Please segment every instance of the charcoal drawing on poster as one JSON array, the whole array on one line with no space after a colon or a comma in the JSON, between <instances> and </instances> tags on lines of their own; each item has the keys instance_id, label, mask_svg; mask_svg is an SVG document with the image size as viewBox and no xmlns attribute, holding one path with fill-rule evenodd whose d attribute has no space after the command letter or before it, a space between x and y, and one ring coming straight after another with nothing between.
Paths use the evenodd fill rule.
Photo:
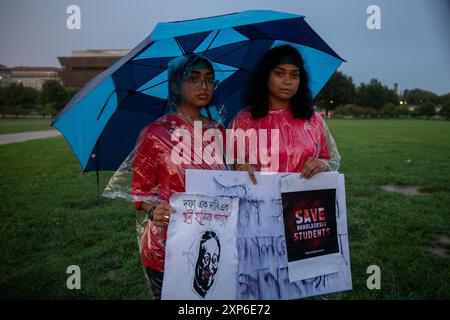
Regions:
<instances>
[{"instance_id":1,"label":"charcoal drawing on poster","mask_svg":"<svg viewBox=\"0 0 450 320\"><path fill-rule=\"evenodd\" d=\"M209 291L214 288L215 278L219 268L220 260L220 253L221 247L218 232L211 230L207 230L201 233L198 246L198 252L195 267L195 271L193 285L193 289L201 298L205 298Z\"/></svg>"},{"instance_id":2,"label":"charcoal drawing on poster","mask_svg":"<svg viewBox=\"0 0 450 320\"><path fill-rule=\"evenodd\" d=\"M239 204L239 198L219 197L210 197L199 194L176 193L170 197L170 204L176 211L171 214L166 244L165 268L162 292L162 299L182 300L229 299L234 299L236 295L235 279L237 275L236 229Z\"/></svg>"}]
</instances>

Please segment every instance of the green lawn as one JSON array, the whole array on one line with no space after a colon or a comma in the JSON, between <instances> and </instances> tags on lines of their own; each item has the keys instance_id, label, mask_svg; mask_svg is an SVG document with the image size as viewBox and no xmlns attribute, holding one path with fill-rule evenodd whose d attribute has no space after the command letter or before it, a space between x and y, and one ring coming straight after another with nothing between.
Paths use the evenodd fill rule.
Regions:
<instances>
[{"instance_id":1,"label":"green lawn","mask_svg":"<svg viewBox=\"0 0 450 320\"><path fill-rule=\"evenodd\" d=\"M149 297L139 260L135 231L135 214L130 205L124 202L102 199L97 203L95 174L82 175L78 162L64 139L59 137L0 146L1 242L0 298L63 299L89 298L110 299L145 299ZM438 243L439 236L450 236L450 123L442 121L396 120L333 120L328 122L336 140L342 157L341 171L346 175L347 202L353 290L349 292L327 295L328 299L435 299L450 298L450 259L428 252L427 248L440 246L450 251L450 246ZM389 183L420 186L430 195L410 196L383 192L378 186ZM66 268L70 265L81 266L82 289L70 291L66 287ZM373 263L381 267L381 290L366 289L367 267ZM103 173L100 184L105 185L110 174Z\"/></svg>"},{"instance_id":2,"label":"green lawn","mask_svg":"<svg viewBox=\"0 0 450 320\"><path fill-rule=\"evenodd\" d=\"M5 134L25 132L29 131L48 130L53 129L50 127L51 121L50 119L0 119L0 134Z\"/></svg>"}]
</instances>

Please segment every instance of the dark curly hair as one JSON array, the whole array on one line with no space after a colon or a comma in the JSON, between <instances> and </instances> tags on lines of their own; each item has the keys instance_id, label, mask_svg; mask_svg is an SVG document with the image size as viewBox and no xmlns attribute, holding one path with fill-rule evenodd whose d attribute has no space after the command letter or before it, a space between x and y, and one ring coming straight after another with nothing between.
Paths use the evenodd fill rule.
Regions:
<instances>
[{"instance_id":1,"label":"dark curly hair","mask_svg":"<svg viewBox=\"0 0 450 320\"><path fill-rule=\"evenodd\" d=\"M253 119L257 119L266 116L269 110L269 90L267 84L271 70L277 66L281 57L288 57L296 63L300 70L300 82L299 87L295 95L290 99L291 111L294 118L305 119L309 120L314 113L313 107L312 96L309 86L309 76L304 67L304 62L302 57L298 50L288 44L270 49L266 52L254 70L252 76L249 86L246 93L246 104L250 109Z\"/></svg>"}]
</instances>

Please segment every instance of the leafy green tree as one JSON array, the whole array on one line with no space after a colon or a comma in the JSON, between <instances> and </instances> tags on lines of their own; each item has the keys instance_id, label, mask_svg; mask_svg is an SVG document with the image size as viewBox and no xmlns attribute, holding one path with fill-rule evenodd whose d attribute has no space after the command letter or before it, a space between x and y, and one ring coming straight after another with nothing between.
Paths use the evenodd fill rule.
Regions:
<instances>
[{"instance_id":1,"label":"leafy green tree","mask_svg":"<svg viewBox=\"0 0 450 320\"><path fill-rule=\"evenodd\" d=\"M30 109L34 107L38 101L38 92L36 89L29 87L23 87L23 92L22 103L20 104L23 108L27 110L27 113L29 113Z\"/></svg>"},{"instance_id":2,"label":"leafy green tree","mask_svg":"<svg viewBox=\"0 0 450 320\"><path fill-rule=\"evenodd\" d=\"M355 117L360 117L364 116L365 112L364 108L363 107L351 104L349 105L346 106L346 107L348 110L349 114L353 115Z\"/></svg>"},{"instance_id":3,"label":"leafy green tree","mask_svg":"<svg viewBox=\"0 0 450 320\"><path fill-rule=\"evenodd\" d=\"M327 114L329 110L333 110L337 107L347 104L353 103L355 98L356 88L353 82L352 77L346 75L339 71L336 71L321 91L316 99L317 104L322 108L326 110Z\"/></svg>"},{"instance_id":4,"label":"leafy green tree","mask_svg":"<svg viewBox=\"0 0 450 320\"><path fill-rule=\"evenodd\" d=\"M372 108L365 107L363 108L364 114L364 118L370 118L368 117L372 118L376 117L380 114L379 113L376 109Z\"/></svg>"},{"instance_id":5,"label":"leafy green tree","mask_svg":"<svg viewBox=\"0 0 450 320\"><path fill-rule=\"evenodd\" d=\"M4 104L4 87L2 86L0 86L0 106L3 106Z\"/></svg>"},{"instance_id":6,"label":"leafy green tree","mask_svg":"<svg viewBox=\"0 0 450 320\"><path fill-rule=\"evenodd\" d=\"M450 120L450 98L444 101L443 101L441 110L439 111L439 115L445 118L447 121Z\"/></svg>"},{"instance_id":7,"label":"leafy green tree","mask_svg":"<svg viewBox=\"0 0 450 320\"><path fill-rule=\"evenodd\" d=\"M337 107L334 112L335 115L342 116L365 117L367 112L366 108L352 104L348 104L348 105Z\"/></svg>"},{"instance_id":8,"label":"leafy green tree","mask_svg":"<svg viewBox=\"0 0 450 320\"><path fill-rule=\"evenodd\" d=\"M399 117L406 117L410 115L410 111L408 110L407 106L401 105L403 106L398 106L397 109L397 113Z\"/></svg>"},{"instance_id":9,"label":"leafy green tree","mask_svg":"<svg viewBox=\"0 0 450 320\"><path fill-rule=\"evenodd\" d=\"M77 88L70 87L65 89L66 91L66 104L67 104L79 90L78 88Z\"/></svg>"},{"instance_id":10,"label":"leafy green tree","mask_svg":"<svg viewBox=\"0 0 450 320\"><path fill-rule=\"evenodd\" d=\"M52 104L51 107L59 111L65 106L68 96L66 91L62 85L58 81L52 80L48 80L44 82L40 95L40 102L44 107L48 104Z\"/></svg>"},{"instance_id":11,"label":"leafy green tree","mask_svg":"<svg viewBox=\"0 0 450 320\"><path fill-rule=\"evenodd\" d=\"M397 104L398 102L398 96L391 90L386 86L376 79L371 79L368 84L361 83L361 85L357 88L355 101L357 105L373 108L377 110L381 110L384 105L390 102Z\"/></svg>"},{"instance_id":12,"label":"leafy green tree","mask_svg":"<svg viewBox=\"0 0 450 320\"><path fill-rule=\"evenodd\" d=\"M400 101L400 99L398 95L392 90L388 89L388 103L392 103L398 106Z\"/></svg>"},{"instance_id":13,"label":"leafy green tree","mask_svg":"<svg viewBox=\"0 0 450 320\"><path fill-rule=\"evenodd\" d=\"M361 83L359 87L356 88L355 99L355 103L359 105L366 106L366 103L368 99L367 86L365 83Z\"/></svg>"},{"instance_id":14,"label":"leafy green tree","mask_svg":"<svg viewBox=\"0 0 450 320\"><path fill-rule=\"evenodd\" d=\"M5 98L4 87L0 86L0 112L2 115L2 120L3 118L4 120L7 109L7 108L5 104Z\"/></svg>"},{"instance_id":15,"label":"leafy green tree","mask_svg":"<svg viewBox=\"0 0 450 320\"><path fill-rule=\"evenodd\" d=\"M44 83L40 95L40 100L42 107L39 113L44 117L50 115L53 117L58 114L58 112L62 110L74 95L78 92L79 88L65 88L58 82L53 80L49 80Z\"/></svg>"},{"instance_id":16,"label":"leafy green tree","mask_svg":"<svg viewBox=\"0 0 450 320\"><path fill-rule=\"evenodd\" d=\"M48 103L43 106L40 110L40 114L41 114L44 119L46 117L44 116L50 115L52 118L56 116L58 112L55 107L55 105L52 101L52 103Z\"/></svg>"},{"instance_id":17,"label":"leafy green tree","mask_svg":"<svg viewBox=\"0 0 450 320\"><path fill-rule=\"evenodd\" d=\"M384 105L382 109L382 113L383 117L390 118L399 116L398 115L398 106L392 103L388 103Z\"/></svg>"},{"instance_id":18,"label":"leafy green tree","mask_svg":"<svg viewBox=\"0 0 450 320\"><path fill-rule=\"evenodd\" d=\"M24 107L20 105L16 105L18 106L12 106L11 109L12 113L15 115L15 119L17 119L20 117L18 116L23 116L29 113L29 109Z\"/></svg>"},{"instance_id":19,"label":"leafy green tree","mask_svg":"<svg viewBox=\"0 0 450 320\"><path fill-rule=\"evenodd\" d=\"M434 104L430 102L426 102L422 104L417 108L417 114L420 116L425 116L427 120L428 119L436 114L436 112Z\"/></svg>"},{"instance_id":20,"label":"leafy green tree","mask_svg":"<svg viewBox=\"0 0 450 320\"><path fill-rule=\"evenodd\" d=\"M416 88L417 89L407 90L409 89L404 90L403 95L403 99L405 99L409 105L420 105L426 102L430 102L436 105L440 102L438 97L435 93L428 91Z\"/></svg>"},{"instance_id":21,"label":"leafy green tree","mask_svg":"<svg viewBox=\"0 0 450 320\"><path fill-rule=\"evenodd\" d=\"M4 89L4 101L5 105L12 106L19 106L25 108L30 108L36 104L37 100L37 90L29 87L25 87L20 83L9 83Z\"/></svg>"},{"instance_id":22,"label":"leafy green tree","mask_svg":"<svg viewBox=\"0 0 450 320\"><path fill-rule=\"evenodd\" d=\"M38 92L35 88L24 87L21 83L11 83L2 88L2 98L1 98L3 106L2 111L3 116L5 113L15 114L16 118L20 115L28 113L32 110L30 109L35 106L37 102Z\"/></svg>"},{"instance_id":23,"label":"leafy green tree","mask_svg":"<svg viewBox=\"0 0 450 320\"><path fill-rule=\"evenodd\" d=\"M450 103L450 91L449 93L442 95L439 97L439 101L441 105L445 104L448 100Z\"/></svg>"},{"instance_id":24,"label":"leafy green tree","mask_svg":"<svg viewBox=\"0 0 450 320\"><path fill-rule=\"evenodd\" d=\"M336 107L333 113L336 116L345 116L349 115L348 110L345 106L338 106L340 107Z\"/></svg>"}]
</instances>

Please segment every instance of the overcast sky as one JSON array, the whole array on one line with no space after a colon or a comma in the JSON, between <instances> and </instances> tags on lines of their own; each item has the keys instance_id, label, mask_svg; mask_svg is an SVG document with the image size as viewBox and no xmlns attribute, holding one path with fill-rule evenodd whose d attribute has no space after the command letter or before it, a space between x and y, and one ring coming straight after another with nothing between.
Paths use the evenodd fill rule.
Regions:
<instances>
[{"instance_id":1,"label":"overcast sky","mask_svg":"<svg viewBox=\"0 0 450 320\"><path fill-rule=\"evenodd\" d=\"M305 15L306 20L335 51L348 62L341 65L340 70L353 77L355 84L377 78L389 87L398 82L400 90L418 88L429 90L439 94L450 92L450 0L246 0L39 0L0 0L0 63L9 67L21 65L34 66L60 66L57 57L70 55L72 50L132 48L149 35L158 22L190 19L254 9L273 10ZM81 8L81 30L70 30L66 27L67 7L74 4ZM369 5L378 5L381 10L381 30L368 30L366 23L369 14L365 12Z\"/></svg>"}]
</instances>

